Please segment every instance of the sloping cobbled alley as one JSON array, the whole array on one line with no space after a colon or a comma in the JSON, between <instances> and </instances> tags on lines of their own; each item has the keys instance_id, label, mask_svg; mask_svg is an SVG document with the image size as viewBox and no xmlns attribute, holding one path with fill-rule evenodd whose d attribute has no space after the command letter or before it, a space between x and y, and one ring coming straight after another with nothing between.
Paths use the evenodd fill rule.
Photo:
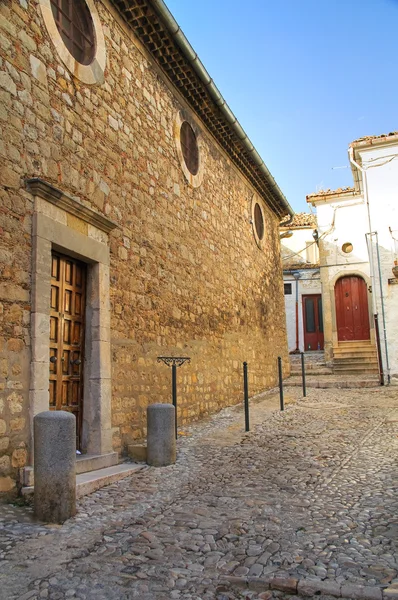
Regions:
<instances>
[{"instance_id":1,"label":"sloping cobbled alley","mask_svg":"<svg viewBox=\"0 0 398 600\"><path fill-rule=\"evenodd\" d=\"M209 419L184 429L179 437L177 464L160 469L148 468L127 479L79 500L77 516L58 527L33 522L30 508L4 504L0 506L0 600L21 600L78 598L87 600L140 599L210 600L292 598L315 595L324 600L335 597L373 599L398 598L398 499L397 495L398 443L398 387L385 388L308 390L308 397L303 399L299 387L285 390L286 411L278 411L278 395L274 390L251 401L252 432L244 433L243 407L230 408Z\"/></svg>"}]
</instances>

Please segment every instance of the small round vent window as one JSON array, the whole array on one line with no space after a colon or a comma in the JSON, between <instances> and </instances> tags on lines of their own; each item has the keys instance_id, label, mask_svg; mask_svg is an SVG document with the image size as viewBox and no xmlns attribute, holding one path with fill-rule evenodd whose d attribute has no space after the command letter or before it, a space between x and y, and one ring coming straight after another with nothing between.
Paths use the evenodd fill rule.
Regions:
<instances>
[{"instance_id":1,"label":"small round vent window","mask_svg":"<svg viewBox=\"0 0 398 600\"><path fill-rule=\"evenodd\" d=\"M349 243L344 243L342 246L342 251L347 254L352 252L353 251L353 247L352 243L351 243L347 242Z\"/></svg>"},{"instance_id":2,"label":"small round vent window","mask_svg":"<svg viewBox=\"0 0 398 600\"><path fill-rule=\"evenodd\" d=\"M254 222L256 233L260 241L263 239L264 233L264 220L262 211L260 205L256 202L254 209Z\"/></svg>"},{"instance_id":3,"label":"small round vent window","mask_svg":"<svg viewBox=\"0 0 398 600\"><path fill-rule=\"evenodd\" d=\"M195 134L190 124L186 121L184 121L181 126L180 135L180 140L181 148L185 164L187 168L192 175L196 175L199 170L199 151L197 139Z\"/></svg>"},{"instance_id":4,"label":"small round vent window","mask_svg":"<svg viewBox=\"0 0 398 600\"><path fill-rule=\"evenodd\" d=\"M70 53L77 62L83 65L88 65L92 63L96 52L96 48L94 26L90 11L85 0L51 0L51 7L56 26L63 41Z\"/></svg>"}]
</instances>

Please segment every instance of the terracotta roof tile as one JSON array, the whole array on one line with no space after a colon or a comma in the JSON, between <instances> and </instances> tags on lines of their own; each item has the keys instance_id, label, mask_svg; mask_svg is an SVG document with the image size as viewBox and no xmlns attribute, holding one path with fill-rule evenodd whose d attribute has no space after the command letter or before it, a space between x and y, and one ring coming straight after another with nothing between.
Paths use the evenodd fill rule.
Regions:
<instances>
[{"instance_id":1,"label":"terracotta roof tile","mask_svg":"<svg viewBox=\"0 0 398 600\"><path fill-rule=\"evenodd\" d=\"M309 194L306 196L307 200L310 198L321 196L335 195L339 194L350 193L354 193L356 188L352 187L346 187L344 188L339 188L335 190L328 189L326 190L320 190L316 192Z\"/></svg>"},{"instance_id":2,"label":"terracotta roof tile","mask_svg":"<svg viewBox=\"0 0 398 600\"><path fill-rule=\"evenodd\" d=\"M292 222L285 226L290 229L297 227L316 227L316 216L310 213L301 212L303 213L296 213L294 217ZM289 217L286 217L280 224L281 227L284 227L284 221L287 221Z\"/></svg>"},{"instance_id":3,"label":"terracotta roof tile","mask_svg":"<svg viewBox=\"0 0 398 600\"><path fill-rule=\"evenodd\" d=\"M398 135L398 131L394 131L386 134L385 133L378 135L365 136L357 139L352 142L351 142L350 146L354 145L354 144L366 141L370 141L379 139L383 138L387 138L392 136L396 136Z\"/></svg>"}]
</instances>

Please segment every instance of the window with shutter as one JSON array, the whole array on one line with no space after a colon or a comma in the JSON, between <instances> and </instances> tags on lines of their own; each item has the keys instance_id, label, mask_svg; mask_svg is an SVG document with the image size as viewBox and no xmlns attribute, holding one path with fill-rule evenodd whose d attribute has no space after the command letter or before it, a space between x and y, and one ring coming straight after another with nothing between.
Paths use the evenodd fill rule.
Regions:
<instances>
[{"instance_id":1,"label":"window with shutter","mask_svg":"<svg viewBox=\"0 0 398 600\"><path fill-rule=\"evenodd\" d=\"M186 120L181 124L180 137L181 148L184 160L187 168L192 175L197 175L199 168L199 151L196 136L190 124Z\"/></svg>"},{"instance_id":2,"label":"window with shutter","mask_svg":"<svg viewBox=\"0 0 398 600\"><path fill-rule=\"evenodd\" d=\"M95 54L95 37L93 21L88 7L85 0L51 0L51 5L52 11L57 28L65 45L76 61L83 65L88 65L93 61Z\"/></svg>"}]
</instances>

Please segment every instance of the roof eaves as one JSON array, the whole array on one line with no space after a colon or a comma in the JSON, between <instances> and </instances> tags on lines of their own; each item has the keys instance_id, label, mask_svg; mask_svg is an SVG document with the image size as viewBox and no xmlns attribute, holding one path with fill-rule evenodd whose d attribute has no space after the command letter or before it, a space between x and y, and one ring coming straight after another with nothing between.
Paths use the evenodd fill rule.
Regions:
<instances>
[{"instance_id":1,"label":"roof eaves","mask_svg":"<svg viewBox=\"0 0 398 600\"><path fill-rule=\"evenodd\" d=\"M259 194L279 218L295 213L233 113L229 107L172 15L162 0L111 0L137 36L175 86L243 174L249 179Z\"/></svg>"}]
</instances>

